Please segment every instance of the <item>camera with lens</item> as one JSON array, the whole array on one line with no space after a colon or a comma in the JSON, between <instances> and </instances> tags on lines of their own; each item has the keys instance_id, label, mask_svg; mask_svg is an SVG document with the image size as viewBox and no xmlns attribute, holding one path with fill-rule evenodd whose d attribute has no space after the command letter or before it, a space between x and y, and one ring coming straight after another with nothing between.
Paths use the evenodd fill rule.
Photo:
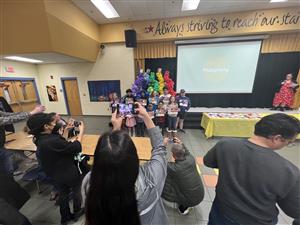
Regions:
<instances>
[{"instance_id":1,"label":"camera with lens","mask_svg":"<svg viewBox=\"0 0 300 225\"><path fill-rule=\"evenodd\" d=\"M82 123L78 121L74 121L74 127L79 127L81 124Z\"/></svg>"}]
</instances>

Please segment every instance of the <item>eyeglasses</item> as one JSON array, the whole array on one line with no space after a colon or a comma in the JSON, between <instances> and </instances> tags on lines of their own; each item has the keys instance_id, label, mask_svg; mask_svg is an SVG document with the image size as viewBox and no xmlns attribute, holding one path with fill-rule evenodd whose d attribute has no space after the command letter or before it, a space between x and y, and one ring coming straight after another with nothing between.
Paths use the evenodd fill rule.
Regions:
<instances>
[{"instance_id":1,"label":"eyeglasses","mask_svg":"<svg viewBox=\"0 0 300 225\"><path fill-rule=\"evenodd\" d=\"M290 146L295 142L296 138L295 136L294 138L290 139L281 138L282 142L285 142L287 146Z\"/></svg>"}]
</instances>

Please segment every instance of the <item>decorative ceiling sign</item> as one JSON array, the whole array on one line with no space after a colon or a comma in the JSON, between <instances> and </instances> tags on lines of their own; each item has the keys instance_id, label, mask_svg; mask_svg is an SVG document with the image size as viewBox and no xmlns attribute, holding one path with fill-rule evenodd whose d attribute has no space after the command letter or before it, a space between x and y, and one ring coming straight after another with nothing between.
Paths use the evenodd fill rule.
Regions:
<instances>
[{"instance_id":1,"label":"decorative ceiling sign","mask_svg":"<svg viewBox=\"0 0 300 225\"><path fill-rule=\"evenodd\" d=\"M257 11L247 15L247 16L242 15L240 16L212 16L209 18L198 17L194 17L190 19L185 19L184 22L178 22L178 20L164 20L154 21L145 26L144 33L155 36L162 36L171 34L173 36L178 37L191 36L187 34L205 32L213 35L219 32L223 33L226 32L251 29L262 30L273 28L282 28L287 26L300 25L300 10L292 10L284 13L272 14L267 13L263 11L257 12Z\"/></svg>"},{"instance_id":2,"label":"decorative ceiling sign","mask_svg":"<svg viewBox=\"0 0 300 225\"><path fill-rule=\"evenodd\" d=\"M134 22L100 25L100 37L102 42L117 42L124 41L124 29L136 29L138 41L172 39L194 38L244 35L255 34L269 34L277 32L291 32L300 31L300 9L296 7L294 8L283 8L267 10L261 10L224 14L185 17L177 18Z\"/></svg>"}]
</instances>

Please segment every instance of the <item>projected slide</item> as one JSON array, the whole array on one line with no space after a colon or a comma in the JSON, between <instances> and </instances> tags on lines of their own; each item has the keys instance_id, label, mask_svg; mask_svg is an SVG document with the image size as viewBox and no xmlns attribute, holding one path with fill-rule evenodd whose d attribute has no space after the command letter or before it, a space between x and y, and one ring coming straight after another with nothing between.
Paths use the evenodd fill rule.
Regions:
<instances>
[{"instance_id":1,"label":"projected slide","mask_svg":"<svg viewBox=\"0 0 300 225\"><path fill-rule=\"evenodd\" d=\"M177 92L181 89L185 89L187 93L251 93L253 86L260 49L261 41L250 41L248 42L238 42L226 43L208 44L186 45L178 46L177 59Z\"/></svg>"}]
</instances>

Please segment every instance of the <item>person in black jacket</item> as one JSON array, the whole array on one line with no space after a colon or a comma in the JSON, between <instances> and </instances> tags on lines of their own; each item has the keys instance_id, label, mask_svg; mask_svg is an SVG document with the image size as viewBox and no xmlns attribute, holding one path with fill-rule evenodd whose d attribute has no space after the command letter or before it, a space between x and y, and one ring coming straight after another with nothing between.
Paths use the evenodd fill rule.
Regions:
<instances>
[{"instance_id":1,"label":"person in black jacket","mask_svg":"<svg viewBox=\"0 0 300 225\"><path fill-rule=\"evenodd\" d=\"M59 187L60 193L60 200L59 200L61 219L61 224L66 224L72 220L77 220L82 215L84 211L81 207L81 196L80 192L81 182L81 175L74 161L74 157L81 152L82 148L81 143L84 130L84 126L83 122L80 122L79 129L79 133L76 140L72 142L69 142L59 134L57 133L56 128L59 125L56 117L51 114L40 113L29 118L27 124L30 134L34 135L34 141L37 147L42 168L46 175L53 179ZM73 215L71 212L69 206L69 195L72 189L73 195Z\"/></svg>"},{"instance_id":2,"label":"person in black jacket","mask_svg":"<svg viewBox=\"0 0 300 225\"><path fill-rule=\"evenodd\" d=\"M171 149L173 157L175 160L175 162L168 162L167 172L167 176L164 187L163 191L162 196L165 200L172 202L176 202L178 205L178 210L180 214L185 215L189 213L190 207L193 207L197 205L203 200L204 196L204 187L197 169L197 166L194 158L187 149L178 138L174 138L174 143Z\"/></svg>"},{"instance_id":3,"label":"person in black jacket","mask_svg":"<svg viewBox=\"0 0 300 225\"><path fill-rule=\"evenodd\" d=\"M0 110L0 224L9 225L30 225L30 223L26 217L17 211L26 203L26 202L30 197L28 193L14 180L13 175L13 165L10 159L10 152L4 148L5 140L5 125L27 119L31 115L41 112L45 110L45 106L37 106L33 111L29 112L22 112L16 113L8 112L4 112Z\"/></svg>"}]
</instances>

